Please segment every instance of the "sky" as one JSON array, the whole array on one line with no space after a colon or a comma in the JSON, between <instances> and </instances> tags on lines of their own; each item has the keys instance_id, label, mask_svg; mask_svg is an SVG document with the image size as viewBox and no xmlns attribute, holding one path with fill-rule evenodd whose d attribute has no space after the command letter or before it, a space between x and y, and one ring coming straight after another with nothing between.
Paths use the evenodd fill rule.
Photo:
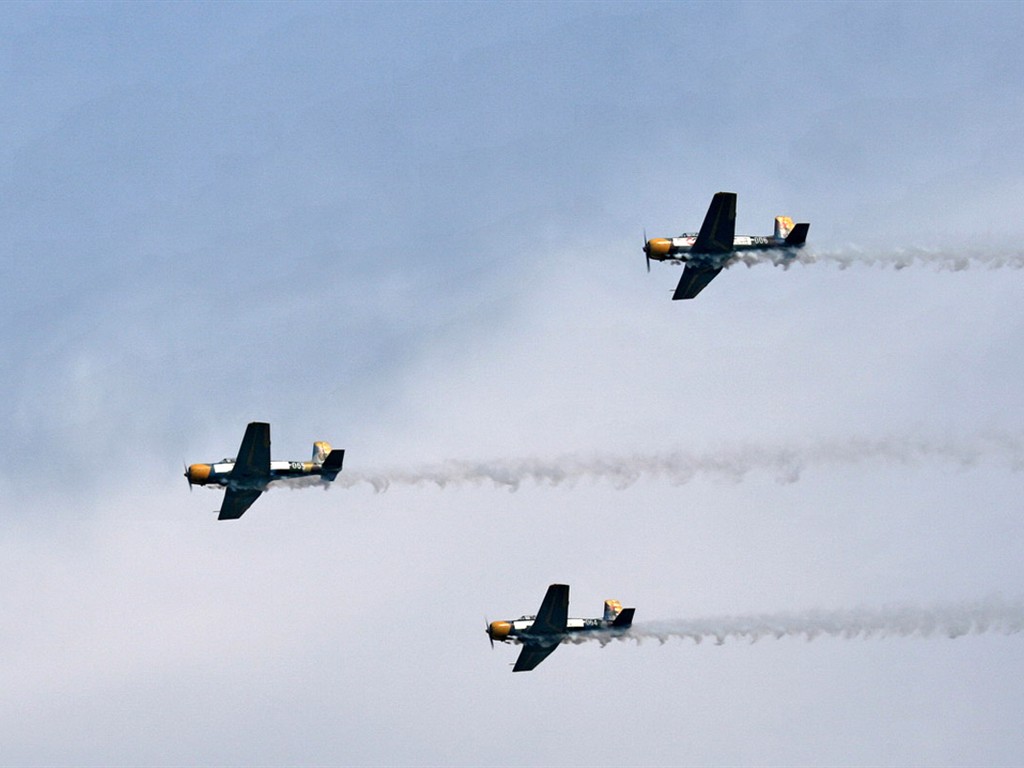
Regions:
<instances>
[{"instance_id":1,"label":"sky","mask_svg":"<svg viewBox=\"0 0 1024 768\"><path fill-rule=\"evenodd\" d=\"M1021 765L1022 749L1024 420L1021 409L1024 260L1019 202L1024 194L1024 56L1018 42L1024 7L1013 3L311 3L8 3L0 20L0 356L0 762L10 766L317 765ZM733 265L693 302L670 301L681 267L643 261L642 238L696 230L718 190L738 193L737 232L766 235L781 213L812 224L801 263ZM238 522L216 521L221 491L186 486L182 465L234 455L248 421L271 422L274 459L306 459L315 439L346 449L345 470L333 487L273 488ZM599 616L606 597L637 608L635 638L564 646L530 674L511 674L517 647L488 644L484 622L533 613L551 582L571 584L570 616Z\"/></svg>"}]
</instances>

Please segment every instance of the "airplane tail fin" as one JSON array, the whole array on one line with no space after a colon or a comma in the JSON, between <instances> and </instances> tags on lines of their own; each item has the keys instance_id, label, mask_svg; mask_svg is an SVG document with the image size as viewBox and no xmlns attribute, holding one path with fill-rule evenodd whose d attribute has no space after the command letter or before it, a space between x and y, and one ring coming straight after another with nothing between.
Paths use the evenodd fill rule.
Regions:
<instances>
[{"instance_id":1,"label":"airplane tail fin","mask_svg":"<svg viewBox=\"0 0 1024 768\"><path fill-rule=\"evenodd\" d=\"M323 461L321 465L321 475L325 481L333 482L341 471L345 452L344 449L335 449L330 452Z\"/></svg>"},{"instance_id":2,"label":"airplane tail fin","mask_svg":"<svg viewBox=\"0 0 1024 768\"><path fill-rule=\"evenodd\" d=\"M775 216L775 224L774 237L776 241L785 240L793 229L794 225L792 218L785 216Z\"/></svg>"},{"instance_id":3,"label":"airplane tail fin","mask_svg":"<svg viewBox=\"0 0 1024 768\"><path fill-rule=\"evenodd\" d=\"M605 600L604 617L604 621L610 623L610 626L620 628L627 628L631 626L635 610L634 608L627 608L623 609L621 604L618 600L612 599Z\"/></svg>"},{"instance_id":4,"label":"airplane tail fin","mask_svg":"<svg viewBox=\"0 0 1024 768\"><path fill-rule=\"evenodd\" d=\"M609 599L604 602L604 615L603 617L605 621L613 621L622 611L622 606L619 600Z\"/></svg>"},{"instance_id":5,"label":"airplane tail fin","mask_svg":"<svg viewBox=\"0 0 1024 768\"><path fill-rule=\"evenodd\" d=\"M628 628L632 625L635 608L624 608L617 616L612 624L613 627L620 628Z\"/></svg>"},{"instance_id":6,"label":"airplane tail fin","mask_svg":"<svg viewBox=\"0 0 1024 768\"><path fill-rule=\"evenodd\" d=\"M319 441L313 443L312 458L312 462L317 465L322 465L327 457L331 453L332 449L331 444L325 441Z\"/></svg>"},{"instance_id":7,"label":"airplane tail fin","mask_svg":"<svg viewBox=\"0 0 1024 768\"><path fill-rule=\"evenodd\" d=\"M806 239L809 228L809 223L798 223L793 228L786 238L784 243L788 246L801 246L805 244Z\"/></svg>"}]
</instances>

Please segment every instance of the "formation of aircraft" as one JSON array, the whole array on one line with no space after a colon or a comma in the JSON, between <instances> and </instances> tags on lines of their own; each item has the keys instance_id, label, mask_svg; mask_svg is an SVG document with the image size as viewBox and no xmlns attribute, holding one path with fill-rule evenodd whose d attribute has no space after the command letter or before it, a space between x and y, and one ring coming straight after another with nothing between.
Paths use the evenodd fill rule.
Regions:
<instances>
[{"instance_id":1,"label":"formation of aircraft","mask_svg":"<svg viewBox=\"0 0 1024 768\"><path fill-rule=\"evenodd\" d=\"M773 236L757 236L735 235L736 193L720 192L714 195L699 232L683 234L677 237L645 239L644 250L650 272L650 260L685 262L685 268L672 298L676 300L694 298L712 281L736 253L750 250L800 249L805 243L810 223L795 223L787 216L776 216Z\"/></svg>"},{"instance_id":2,"label":"formation of aircraft","mask_svg":"<svg viewBox=\"0 0 1024 768\"><path fill-rule=\"evenodd\" d=\"M805 244L809 223L795 223L787 216L776 216L774 235L764 237L735 235L736 193L718 192L713 198L699 232L668 238L645 239L644 248L649 272L651 260L682 262L685 268L673 296L674 300L695 298L738 252L753 250L797 249ZM318 475L326 482L333 482L342 469L344 450L333 450L328 442L314 442L311 461L270 461L270 425L261 421L248 424L236 458L218 462L188 465L185 475L190 485L212 485L224 488L225 494L218 516L220 520L240 518L274 480ZM514 672L533 670L571 635L581 633L610 637L622 635L632 626L635 608L623 608L618 600L606 600L602 618L568 618L569 585L551 583L536 615L513 620L489 622L486 630L493 648L495 640L522 644L522 649L513 667Z\"/></svg>"},{"instance_id":3,"label":"formation of aircraft","mask_svg":"<svg viewBox=\"0 0 1024 768\"><path fill-rule=\"evenodd\" d=\"M332 450L330 444L322 441L313 443L312 461L270 461L270 427L268 423L252 422L247 427L236 459L226 458L219 462L188 465L185 475L190 485L216 485L225 488L225 495L218 516L220 520L240 518L274 480L307 476L320 476L327 482L333 481L341 470L344 457L344 450Z\"/></svg>"},{"instance_id":4,"label":"formation of aircraft","mask_svg":"<svg viewBox=\"0 0 1024 768\"><path fill-rule=\"evenodd\" d=\"M635 608L623 608L617 600L606 600L603 618L583 619L568 618L569 586L562 584L551 584L548 589L536 616L523 616L516 620L490 622L486 630L493 648L494 640L519 643L523 646L512 672L528 671L534 669L556 649L560 643L573 633L587 633L611 635L623 634L632 624Z\"/></svg>"}]
</instances>

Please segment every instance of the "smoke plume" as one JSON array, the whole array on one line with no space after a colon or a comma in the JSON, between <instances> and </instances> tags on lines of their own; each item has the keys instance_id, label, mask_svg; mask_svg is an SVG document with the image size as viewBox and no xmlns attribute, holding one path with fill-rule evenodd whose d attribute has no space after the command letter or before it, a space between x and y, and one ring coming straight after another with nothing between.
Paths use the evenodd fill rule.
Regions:
<instances>
[{"instance_id":1,"label":"smoke plume","mask_svg":"<svg viewBox=\"0 0 1024 768\"><path fill-rule=\"evenodd\" d=\"M333 484L346 488L368 483L377 493L394 486L435 486L439 488L486 485L516 491L523 483L552 487L584 481L604 481L621 490L643 479L661 479L678 486L702 477L738 482L753 472L767 472L782 484L797 482L808 468L876 463L912 465L940 462L964 469L983 463L1002 465L1014 472L1024 468L1024 437L1005 433L992 433L968 437L943 439L910 437L856 438L784 444L745 444L708 451L680 451L622 454L563 455L550 458L501 458L489 460L450 460L435 464L375 471L344 471ZM322 483L318 478L285 482L292 487Z\"/></svg>"},{"instance_id":2,"label":"smoke plume","mask_svg":"<svg viewBox=\"0 0 1024 768\"><path fill-rule=\"evenodd\" d=\"M898 248L888 250L868 249L851 245L834 249L825 249L808 247L797 251L778 250L741 252L731 259L728 266L742 263L749 267L758 264L769 264L786 268L795 263L808 264L823 262L836 264L842 269L857 265L879 266L898 270L917 265L929 266L939 271L962 271L970 268L993 269L1011 268L1018 269L1024 268L1024 252L1009 250L983 250L975 248L957 249L932 249L916 247Z\"/></svg>"},{"instance_id":3,"label":"smoke plume","mask_svg":"<svg viewBox=\"0 0 1024 768\"><path fill-rule=\"evenodd\" d=\"M920 636L925 637L939 636L951 638L988 633L1010 635L1024 631L1024 599L1006 601L998 597L991 597L984 600L952 603L923 608L906 605L895 605L879 608L857 608L849 610L816 610L794 613L759 614L699 619L684 619L636 624L628 631L615 635L597 632L580 633L567 638L567 642L608 642L612 640L657 640L661 645L671 639L691 640L698 644L708 638L721 645L729 638L754 642L764 638L802 637L809 641L822 636L846 639Z\"/></svg>"}]
</instances>

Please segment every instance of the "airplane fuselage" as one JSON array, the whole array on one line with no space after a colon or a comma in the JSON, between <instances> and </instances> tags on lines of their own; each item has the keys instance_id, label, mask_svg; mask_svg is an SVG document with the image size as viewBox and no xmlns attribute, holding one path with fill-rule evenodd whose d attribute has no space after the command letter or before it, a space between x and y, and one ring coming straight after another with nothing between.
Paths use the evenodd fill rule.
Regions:
<instances>
[{"instance_id":1,"label":"airplane fuselage","mask_svg":"<svg viewBox=\"0 0 1024 768\"><path fill-rule=\"evenodd\" d=\"M599 618L567 618L565 633L535 633L531 631L535 620L535 616L523 616L516 620L490 622L488 633L493 640L514 643L533 642L553 645L561 642L574 633L587 632L605 632L621 634L629 630L629 626L613 626L613 622Z\"/></svg>"},{"instance_id":2,"label":"airplane fuselage","mask_svg":"<svg viewBox=\"0 0 1024 768\"><path fill-rule=\"evenodd\" d=\"M313 462L293 461L270 461L270 476L240 479L231 475L236 463L228 458L220 462L190 465L187 474L190 483L196 485L213 485L238 489L265 490L272 481L308 476L316 476L324 474L323 466Z\"/></svg>"},{"instance_id":3,"label":"airplane fuselage","mask_svg":"<svg viewBox=\"0 0 1024 768\"><path fill-rule=\"evenodd\" d=\"M760 236L738 235L733 238L732 252L721 254L693 253L693 248L699 233L685 233L677 237L667 238L653 238L647 242L645 250L651 260L683 262L695 261L727 262L736 252L772 250L793 250L803 247L804 243L788 244L785 239L772 236Z\"/></svg>"}]
</instances>

